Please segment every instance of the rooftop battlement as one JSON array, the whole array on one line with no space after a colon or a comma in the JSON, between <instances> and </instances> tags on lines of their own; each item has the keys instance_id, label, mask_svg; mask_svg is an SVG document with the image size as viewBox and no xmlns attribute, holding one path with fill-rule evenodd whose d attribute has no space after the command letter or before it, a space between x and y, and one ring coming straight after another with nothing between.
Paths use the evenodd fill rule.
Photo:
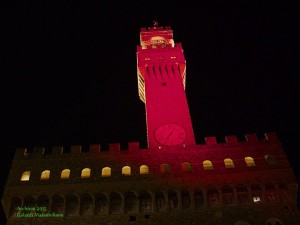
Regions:
<instances>
[{"instance_id":1,"label":"rooftop battlement","mask_svg":"<svg viewBox=\"0 0 300 225\"><path fill-rule=\"evenodd\" d=\"M74 155L83 153L90 154L118 154L122 152L136 152L142 150L146 151L150 150L159 150L157 149L146 149L140 148L140 142L129 142L126 150L122 150L120 143L110 143L108 149L101 149L101 144L93 144L89 145L89 149L83 149L81 145L71 145L68 151L64 151L64 146L56 146L52 147L50 155L56 156L65 154L69 154ZM231 135L225 136L225 142L218 142L216 136L205 137L205 144L197 144L196 146L201 147L198 149L214 147L216 148L220 147L244 145L252 145L266 143L275 144L280 142L275 132L269 132L264 134L265 138L261 139L258 138L257 134L253 133L245 135L245 141L240 141L236 135ZM26 148L20 148L16 149L15 158L29 157L27 156L40 157L47 154L45 152L45 147L34 147L31 152ZM189 148L183 145L182 148ZM179 148L176 146L175 149Z\"/></svg>"},{"instance_id":2,"label":"rooftop battlement","mask_svg":"<svg viewBox=\"0 0 300 225\"><path fill-rule=\"evenodd\" d=\"M140 29L140 32L150 32L165 31L172 31L171 27L169 26L154 26L152 27L144 27Z\"/></svg>"}]
</instances>

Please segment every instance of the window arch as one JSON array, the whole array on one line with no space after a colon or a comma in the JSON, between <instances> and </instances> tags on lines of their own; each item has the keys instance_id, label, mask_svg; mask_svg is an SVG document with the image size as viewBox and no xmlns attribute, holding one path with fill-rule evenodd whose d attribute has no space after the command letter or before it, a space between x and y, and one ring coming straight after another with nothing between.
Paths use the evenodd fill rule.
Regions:
<instances>
[{"instance_id":1,"label":"window arch","mask_svg":"<svg viewBox=\"0 0 300 225\"><path fill-rule=\"evenodd\" d=\"M187 210L191 209L191 196L189 191L187 190L182 190L181 192L181 196L182 210Z\"/></svg>"},{"instance_id":2,"label":"window arch","mask_svg":"<svg viewBox=\"0 0 300 225\"><path fill-rule=\"evenodd\" d=\"M251 185L250 190L251 188L251 193L253 202L256 203L260 203L262 200L262 191L261 187L257 184L253 184L255 185Z\"/></svg>"},{"instance_id":3,"label":"window arch","mask_svg":"<svg viewBox=\"0 0 300 225\"><path fill-rule=\"evenodd\" d=\"M279 186L279 191L280 199L283 201L289 200L289 192L286 184L284 183L280 183Z\"/></svg>"},{"instance_id":4,"label":"window arch","mask_svg":"<svg viewBox=\"0 0 300 225\"><path fill-rule=\"evenodd\" d=\"M41 174L41 175L40 179L43 180L48 180L50 176L50 170L44 170Z\"/></svg>"},{"instance_id":5,"label":"window arch","mask_svg":"<svg viewBox=\"0 0 300 225\"><path fill-rule=\"evenodd\" d=\"M122 196L117 192L112 192L110 195L110 212L113 214L119 214L122 210Z\"/></svg>"},{"instance_id":6,"label":"window arch","mask_svg":"<svg viewBox=\"0 0 300 225\"><path fill-rule=\"evenodd\" d=\"M93 199L91 195L87 193L81 196L81 200L80 203L81 201L80 205L81 203L80 210L81 211L80 214L83 215L92 215L93 213Z\"/></svg>"},{"instance_id":7,"label":"window arch","mask_svg":"<svg viewBox=\"0 0 300 225\"><path fill-rule=\"evenodd\" d=\"M81 178L89 178L90 177L91 169L89 168L84 168L81 173Z\"/></svg>"},{"instance_id":8,"label":"window arch","mask_svg":"<svg viewBox=\"0 0 300 225\"><path fill-rule=\"evenodd\" d=\"M50 201L49 197L45 195L42 195L38 197L37 202L37 206L42 207L46 207L44 208L47 210L43 211L43 213L47 213L50 212Z\"/></svg>"},{"instance_id":9,"label":"window arch","mask_svg":"<svg viewBox=\"0 0 300 225\"><path fill-rule=\"evenodd\" d=\"M194 191L194 195L195 209L201 209L199 208L203 207L204 203L204 199L202 190L198 189L197 189L195 190Z\"/></svg>"},{"instance_id":10,"label":"window arch","mask_svg":"<svg viewBox=\"0 0 300 225\"><path fill-rule=\"evenodd\" d=\"M276 190L274 185L272 184L266 184L265 188L266 200L269 202L276 201L277 199Z\"/></svg>"},{"instance_id":11,"label":"window arch","mask_svg":"<svg viewBox=\"0 0 300 225\"><path fill-rule=\"evenodd\" d=\"M34 198L31 196L26 196L24 199L24 206L28 207L30 210L26 210L28 214L29 213L34 213L35 211L36 202L35 198Z\"/></svg>"},{"instance_id":12,"label":"window arch","mask_svg":"<svg viewBox=\"0 0 300 225\"><path fill-rule=\"evenodd\" d=\"M229 185L225 185L222 187L222 191L223 203L226 205L230 205L234 203L234 195L233 190Z\"/></svg>"},{"instance_id":13,"label":"window arch","mask_svg":"<svg viewBox=\"0 0 300 225\"><path fill-rule=\"evenodd\" d=\"M203 166L204 170L212 170L213 169L213 165L211 161L210 160L206 160L204 161L203 162Z\"/></svg>"},{"instance_id":14,"label":"window arch","mask_svg":"<svg viewBox=\"0 0 300 225\"><path fill-rule=\"evenodd\" d=\"M149 169L147 165L144 165L140 166L140 174L149 174Z\"/></svg>"},{"instance_id":15,"label":"window arch","mask_svg":"<svg viewBox=\"0 0 300 225\"><path fill-rule=\"evenodd\" d=\"M208 203L210 207L212 207L216 206L220 204L219 195L219 193L217 189L213 187L212 187L208 189L207 193Z\"/></svg>"},{"instance_id":16,"label":"window arch","mask_svg":"<svg viewBox=\"0 0 300 225\"><path fill-rule=\"evenodd\" d=\"M237 200L238 204L243 204L248 203L248 191L247 187L243 184L239 184L236 186L236 190Z\"/></svg>"},{"instance_id":17,"label":"window arch","mask_svg":"<svg viewBox=\"0 0 300 225\"><path fill-rule=\"evenodd\" d=\"M224 159L225 168L234 168L235 167L234 164L233 160L229 158L225 158L227 159Z\"/></svg>"},{"instance_id":18,"label":"window arch","mask_svg":"<svg viewBox=\"0 0 300 225\"><path fill-rule=\"evenodd\" d=\"M111 168L109 167L104 167L102 170L102 177L110 177L111 175Z\"/></svg>"},{"instance_id":19,"label":"window arch","mask_svg":"<svg viewBox=\"0 0 300 225\"><path fill-rule=\"evenodd\" d=\"M192 170L192 166L190 162L186 162L182 163L182 171L187 172L191 172Z\"/></svg>"},{"instance_id":20,"label":"window arch","mask_svg":"<svg viewBox=\"0 0 300 225\"><path fill-rule=\"evenodd\" d=\"M98 215L103 214L107 214L108 212L108 198L105 194L101 193L100 193L96 195L95 202L95 214Z\"/></svg>"},{"instance_id":21,"label":"window arch","mask_svg":"<svg viewBox=\"0 0 300 225\"><path fill-rule=\"evenodd\" d=\"M178 208L178 197L177 192L173 190L169 190L168 192L169 208L170 211L177 210Z\"/></svg>"},{"instance_id":22,"label":"window arch","mask_svg":"<svg viewBox=\"0 0 300 225\"><path fill-rule=\"evenodd\" d=\"M131 168L128 166L124 166L122 169L122 174L127 176L131 175Z\"/></svg>"},{"instance_id":23,"label":"window arch","mask_svg":"<svg viewBox=\"0 0 300 225\"><path fill-rule=\"evenodd\" d=\"M161 163L160 168L161 173L169 173L170 171L170 165L168 164L162 164Z\"/></svg>"},{"instance_id":24,"label":"window arch","mask_svg":"<svg viewBox=\"0 0 300 225\"><path fill-rule=\"evenodd\" d=\"M64 198L60 195L55 195L54 197L53 195L52 202L51 212L56 213L64 213L64 207L65 203L64 205L65 202Z\"/></svg>"},{"instance_id":25,"label":"window arch","mask_svg":"<svg viewBox=\"0 0 300 225\"><path fill-rule=\"evenodd\" d=\"M68 169L64 169L61 173L61 179L69 179L70 174L70 170Z\"/></svg>"},{"instance_id":26,"label":"window arch","mask_svg":"<svg viewBox=\"0 0 300 225\"><path fill-rule=\"evenodd\" d=\"M78 197L76 195L72 194L71 194L66 197L66 216L73 216L78 215L79 203Z\"/></svg>"},{"instance_id":27,"label":"window arch","mask_svg":"<svg viewBox=\"0 0 300 225\"><path fill-rule=\"evenodd\" d=\"M155 199L156 211L159 212L166 211L166 202L165 197L163 192L159 190L158 189L155 193Z\"/></svg>"},{"instance_id":28,"label":"window arch","mask_svg":"<svg viewBox=\"0 0 300 225\"><path fill-rule=\"evenodd\" d=\"M140 211L141 213L145 213L152 212L152 198L150 194L148 193L150 192L145 191L141 191L139 195L140 205Z\"/></svg>"},{"instance_id":29,"label":"window arch","mask_svg":"<svg viewBox=\"0 0 300 225\"><path fill-rule=\"evenodd\" d=\"M255 166L255 162L253 158L251 157L245 157L245 162L248 168L249 167Z\"/></svg>"},{"instance_id":30,"label":"window arch","mask_svg":"<svg viewBox=\"0 0 300 225\"><path fill-rule=\"evenodd\" d=\"M137 213L138 211L138 199L136 193L132 192L133 191L129 191L124 194L124 203L125 213Z\"/></svg>"},{"instance_id":31,"label":"window arch","mask_svg":"<svg viewBox=\"0 0 300 225\"><path fill-rule=\"evenodd\" d=\"M21 179L21 181L29 181L30 179L30 173L32 172L28 171L24 171L22 174Z\"/></svg>"}]
</instances>

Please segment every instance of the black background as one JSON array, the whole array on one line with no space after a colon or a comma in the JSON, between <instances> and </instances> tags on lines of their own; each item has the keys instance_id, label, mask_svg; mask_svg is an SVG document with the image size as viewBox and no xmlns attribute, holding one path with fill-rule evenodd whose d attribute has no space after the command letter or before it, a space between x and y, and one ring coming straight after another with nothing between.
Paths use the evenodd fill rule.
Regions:
<instances>
[{"instance_id":1,"label":"black background","mask_svg":"<svg viewBox=\"0 0 300 225\"><path fill-rule=\"evenodd\" d=\"M0 91L1 108L0 113L0 148L1 158L0 196L2 194L15 149L21 147L31 149L35 146L45 146L46 150L57 145L62 145L67 149L72 145L80 144L86 149L89 144L100 143L103 148L107 148L108 143L119 142L124 149L129 141L139 141L141 146L146 146L146 129L144 104L139 100L137 87L136 48L139 43L140 27L151 27L153 20L158 20L161 26L171 26L174 32L174 41L182 43L187 63L187 78L186 91L196 138L198 143L204 143L205 136L216 136L219 142L224 142L225 135L237 135L241 141L246 133L256 133L262 139L265 132L274 131L278 134L297 177L300 181L299 150L299 54L299 16L295 6L288 3L280 4L272 1L203 1L193 4L184 2L178 3L145 2L125 3L98 1L79 3L70 0L32 2L26 1L4 6L2 13L2 61Z\"/></svg>"}]
</instances>

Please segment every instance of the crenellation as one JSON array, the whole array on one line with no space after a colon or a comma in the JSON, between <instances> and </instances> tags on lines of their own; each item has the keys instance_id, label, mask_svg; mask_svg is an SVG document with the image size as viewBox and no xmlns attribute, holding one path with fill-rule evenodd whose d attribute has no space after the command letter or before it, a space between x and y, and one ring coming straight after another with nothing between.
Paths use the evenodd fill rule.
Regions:
<instances>
[{"instance_id":1,"label":"crenellation","mask_svg":"<svg viewBox=\"0 0 300 225\"><path fill-rule=\"evenodd\" d=\"M33 155L36 156L43 156L45 152L45 147L34 147L33 151Z\"/></svg>"},{"instance_id":2,"label":"crenellation","mask_svg":"<svg viewBox=\"0 0 300 225\"><path fill-rule=\"evenodd\" d=\"M266 132L265 135L266 140L269 142L276 142L274 143L279 142L280 142L280 141L278 137L276 132Z\"/></svg>"},{"instance_id":3,"label":"crenellation","mask_svg":"<svg viewBox=\"0 0 300 225\"><path fill-rule=\"evenodd\" d=\"M70 151L70 153L75 154L80 154L82 149L82 146L80 145L72 145Z\"/></svg>"},{"instance_id":4,"label":"crenellation","mask_svg":"<svg viewBox=\"0 0 300 225\"><path fill-rule=\"evenodd\" d=\"M89 152L92 153L100 153L101 149L101 145L99 144L91 144L89 148Z\"/></svg>"},{"instance_id":5,"label":"crenellation","mask_svg":"<svg viewBox=\"0 0 300 225\"><path fill-rule=\"evenodd\" d=\"M226 137L225 135L225 140L227 144L238 144L239 140L238 142L238 139L236 135L227 135Z\"/></svg>"},{"instance_id":6,"label":"crenellation","mask_svg":"<svg viewBox=\"0 0 300 225\"><path fill-rule=\"evenodd\" d=\"M194 146L178 146L177 149L179 151L193 150L194 149L199 150L203 150L209 147L227 149L232 147L237 148L242 147L244 150L246 146L250 147L254 145L253 144L258 146L262 144L276 143L280 142L275 132L269 132L265 134L266 139L259 139L255 133L245 134L246 141L240 140L238 139L237 135L229 135L225 136L225 142L222 142L215 136L204 137L205 143L203 144L197 144ZM101 148L101 144L90 144L88 150L87 148L85 152L88 154L102 153L105 152L109 154L118 154L122 151L127 150L130 152L138 152L141 150L139 142L128 142L127 149L121 150L121 146L120 143L110 143L107 150ZM33 153L30 152L30 149L26 148L20 148L16 149L15 157L18 158L27 156L37 157L41 157L46 155L44 146L37 146L33 148ZM56 146L52 147L50 155L75 154L82 154L84 149L82 145L70 145L70 151L66 151L64 146ZM281 153L283 150L275 148L271 151L274 152ZM142 150L149 151L154 150L151 148L146 148ZM176 150L176 147L172 148ZM265 141L267 138L267 142Z\"/></svg>"},{"instance_id":7,"label":"crenellation","mask_svg":"<svg viewBox=\"0 0 300 225\"><path fill-rule=\"evenodd\" d=\"M132 152L135 152L140 150L139 142L129 142L128 145L128 150Z\"/></svg>"},{"instance_id":8,"label":"crenellation","mask_svg":"<svg viewBox=\"0 0 300 225\"><path fill-rule=\"evenodd\" d=\"M247 142L250 143L255 143L259 141L257 135L258 134L253 133L251 134L246 134L245 137Z\"/></svg>"},{"instance_id":9,"label":"crenellation","mask_svg":"<svg viewBox=\"0 0 300 225\"><path fill-rule=\"evenodd\" d=\"M17 158L26 156L27 154L27 148L17 148L15 153L15 157Z\"/></svg>"},{"instance_id":10,"label":"crenellation","mask_svg":"<svg viewBox=\"0 0 300 225\"><path fill-rule=\"evenodd\" d=\"M63 154L63 146L56 146L52 148L52 154L55 155L59 155Z\"/></svg>"},{"instance_id":11,"label":"crenellation","mask_svg":"<svg viewBox=\"0 0 300 225\"><path fill-rule=\"evenodd\" d=\"M112 143L110 144L109 145L109 150L111 153L112 154L119 154L121 149L120 148L120 143Z\"/></svg>"},{"instance_id":12,"label":"crenellation","mask_svg":"<svg viewBox=\"0 0 300 225\"><path fill-rule=\"evenodd\" d=\"M216 145L217 144L217 140L215 136L210 136L212 137L205 137L205 141L206 145Z\"/></svg>"}]
</instances>

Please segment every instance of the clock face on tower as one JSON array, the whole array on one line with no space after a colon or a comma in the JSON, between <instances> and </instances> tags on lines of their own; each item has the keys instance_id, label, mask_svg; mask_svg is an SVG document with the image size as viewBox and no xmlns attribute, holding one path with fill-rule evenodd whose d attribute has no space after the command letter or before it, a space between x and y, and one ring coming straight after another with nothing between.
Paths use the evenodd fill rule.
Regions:
<instances>
[{"instance_id":1,"label":"clock face on tower","mask_svg":"<svg viewBox=\"0 0 300 225\"><path fill-rule=\"evenodd\" d=\"M186 138L186 133L185 129L181 126L176 124L164 124L156 129L154 135L156 139L160 144L170 146L182 144Z\"/></svg>"}]
</instances>

